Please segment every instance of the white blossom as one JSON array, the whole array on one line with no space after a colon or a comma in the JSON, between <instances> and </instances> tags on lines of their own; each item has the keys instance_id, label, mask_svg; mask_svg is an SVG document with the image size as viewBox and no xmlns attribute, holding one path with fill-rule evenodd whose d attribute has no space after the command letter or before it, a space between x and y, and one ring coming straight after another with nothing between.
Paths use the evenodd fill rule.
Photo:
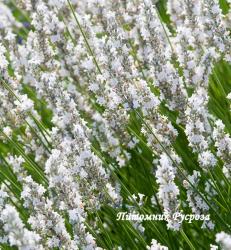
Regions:
<instances>
[{"instance_id":1,"label":"white blossom","mask_svg":"<svg viewBox=\"0 0 231 250\"><path fill-rule=\"evenodd\" d=\"M228 234L224 232L219 232L221 233L217 233L216 236L216 242L220 244L222 248L222 249L227 250L229 250L231 247L231 236Z\"/></svg>"}]
</instances>

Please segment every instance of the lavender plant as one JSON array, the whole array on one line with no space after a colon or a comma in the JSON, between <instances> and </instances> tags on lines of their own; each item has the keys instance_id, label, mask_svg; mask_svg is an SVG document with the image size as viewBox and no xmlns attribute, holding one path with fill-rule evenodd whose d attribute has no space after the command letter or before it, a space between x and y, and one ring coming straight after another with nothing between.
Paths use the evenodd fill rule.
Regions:
<instances>
[{"instance_id":1,"label":"lavender plant","mask_svg":"<svg viewBox=\"0 0 231 250\"><path fill-rule=\"evenodd\" d=\"M132 249L167 249L171 250L192 249L231 249L231 102L231 33L231 2L227 0L116 0L0 0L0 249L38 250L47 249L122 250Z\"/></svg>"}]
</instances>

